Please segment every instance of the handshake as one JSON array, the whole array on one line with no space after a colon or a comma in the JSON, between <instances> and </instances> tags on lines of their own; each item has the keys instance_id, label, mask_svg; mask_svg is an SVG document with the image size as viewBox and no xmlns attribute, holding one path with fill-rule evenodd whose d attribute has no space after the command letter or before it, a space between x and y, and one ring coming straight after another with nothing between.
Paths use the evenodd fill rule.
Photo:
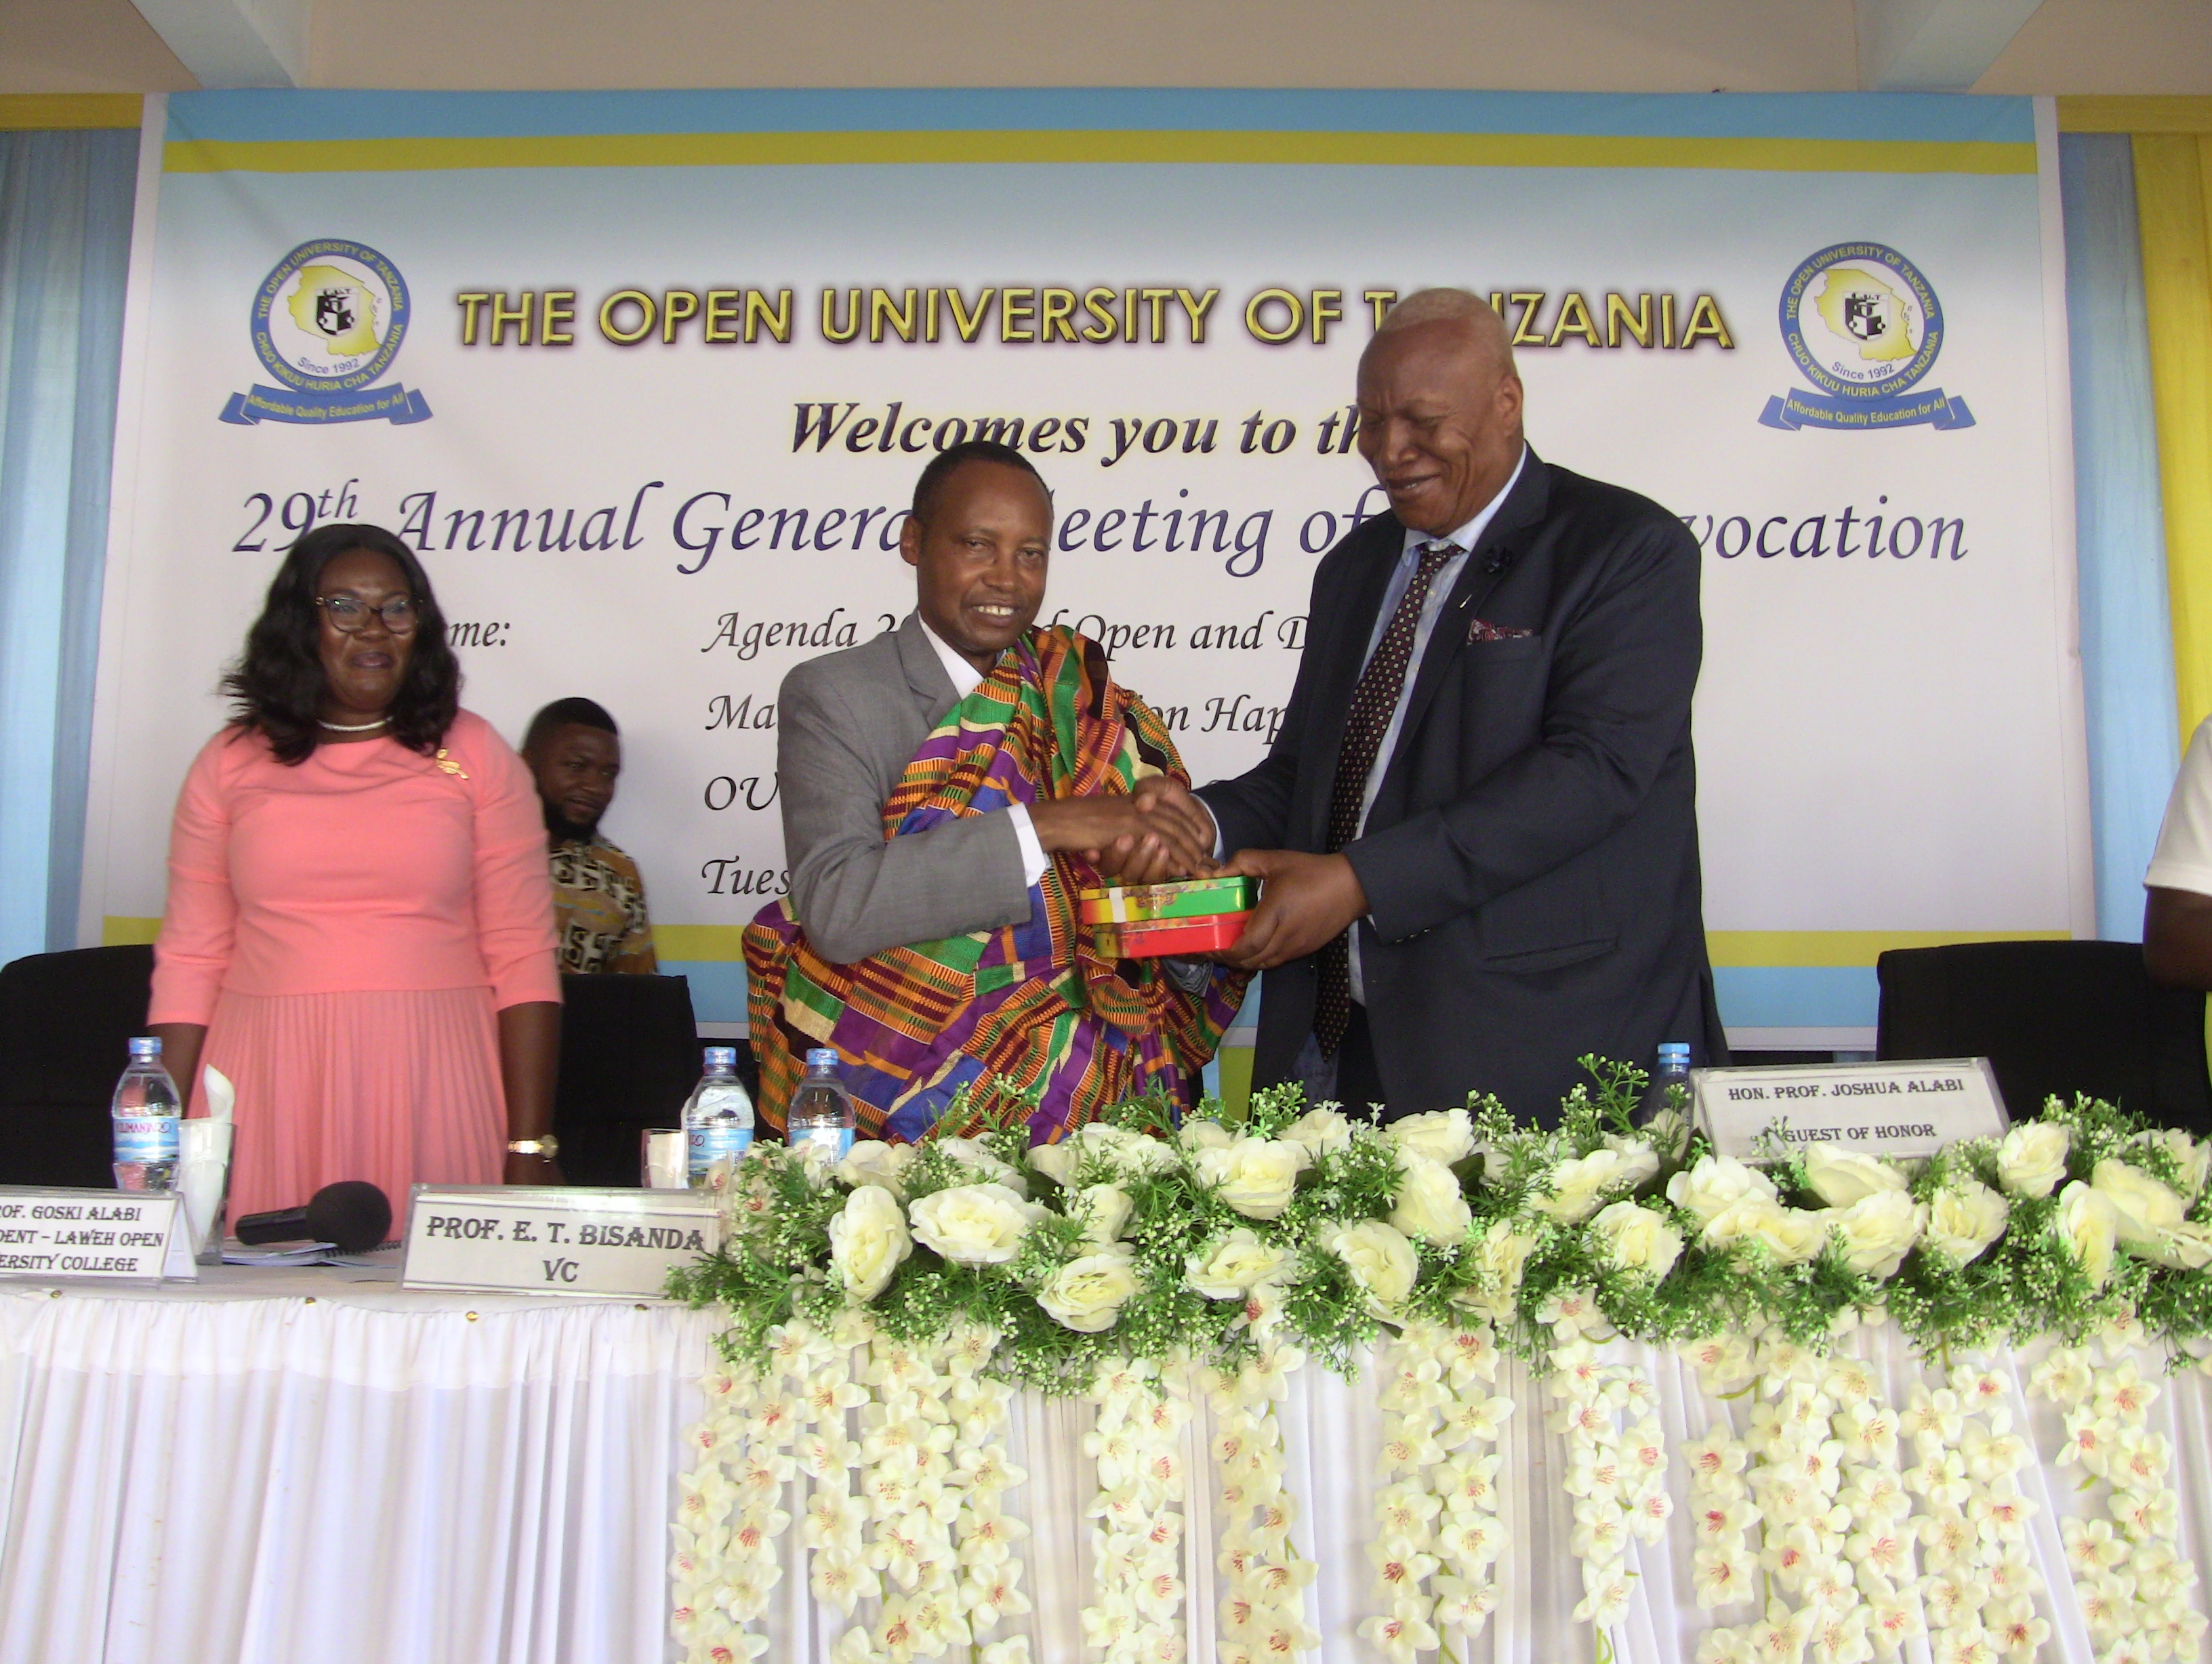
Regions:
<instances>
[{"instance_id":1,"label":"handshake","mask_svg":"<svg viewBox=\"0 0 2212 1664\"><path fill-rule=\"evenodd\" d=\"M1144 778L1130 795L1097 795L1059 799L1035 804L1030 811L1033 827L1046 853L1079 853L1111 882L1133 884L1212 875L1221 868L1212 854L1218 834L1210 811L1186 786L1162 774Z\"/></svg>"},{"instance_id":2,"label":"handshake","mask_svg":"<svg viewBox=\"0 0 2212 1664\"><path fill-rule=\"evenodd\" d=\"M1038 803L1030 810L1033 826L1046 852L1079 852L1104 878L1128 885L1224 873L1259 878L1262 886L1259 904L1237 945L1213 957L1241 969L1267 969L1315 951L1368 912L1367 896L1351 863L1344 855L1245 848L1224 863L1212 855L1218 835L1212 813L1187 787L1162 774L1143 779L1130 795L1077 797Z\"/></svg>"}]
</instances>

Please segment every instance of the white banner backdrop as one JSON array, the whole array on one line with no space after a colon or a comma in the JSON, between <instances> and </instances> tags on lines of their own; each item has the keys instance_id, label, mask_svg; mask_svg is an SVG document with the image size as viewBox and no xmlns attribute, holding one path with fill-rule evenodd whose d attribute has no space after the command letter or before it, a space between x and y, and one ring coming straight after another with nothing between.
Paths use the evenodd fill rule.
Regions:
<instances>
[{"instance_id":1,"label":"white banner backdrop","mask_svg":"<svg viewBox=\"0 0 2212 1664\"><path fill-rule=\"evenodd\" d=\"M537 706L569 694L599 699L623 724L627 768L607 831L641 860L666 960L693 974L702 1017L736 1018L737 930L783 883L774 769L775 690L793 663L884 629L912 604L896 522L931 448L982 433L1022 444L1054 489L1060 521L1046 613L1107 642L1119 677L1163 710L1200 780L1256 762L1291 685L1316 557L1379 501L1346 427L1356 360L1385 296L1439 282L1496 295L1516 331L1532 444L1548 459L1645 491L1682 516L1705 548L1705 664L1696 709L1707 911L1727 1017L1742 1041L1866 1043L1875 950L1905 942L2090 932L2089 853L2075 628L2063 316L2051 152L2026 100L1172 94L442 95L204 94L171 98L143 179L118 443L82 924L86 940L142 938L162 908L162 848L181 772L223 714L215 691L290 537L331 518L382 523L422 550L468 673L466 701L514 740Z\"/></svg>"}]
</instances>

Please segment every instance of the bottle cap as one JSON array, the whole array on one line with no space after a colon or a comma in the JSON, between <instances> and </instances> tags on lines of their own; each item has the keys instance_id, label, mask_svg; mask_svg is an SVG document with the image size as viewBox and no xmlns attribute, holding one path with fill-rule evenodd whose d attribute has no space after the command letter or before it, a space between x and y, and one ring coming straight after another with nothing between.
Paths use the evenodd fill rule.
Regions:
<instances>
[{"instance_id":1,"label":"bottle cap","mask_svg":"<svg viewBox=\"0 0 2212 1664\"><path fill-rule=\"evenodd\" d=\"M161 1037L154 1035L133 1036L129 1042L130 1055L135 1059L144 1057L161 1057L163 1048Z\"/></svg>"},{"instance_id":2,"label":"bottle cap","mask_svg":"<svg viewBox=\"0 0 2212 1664\"><path fill-rule=\"evenodd\" d=\"M1674 1063L1687 1066L1692 1047L1686 1042L1662 1042L1658 1048L1658 1056L1662 1064Z\"/></svg>"},{"instance_id":3,"label":"bottle cap","mask_svg":"<svg viewBox=\"0 0 2212 1664\"><path fill-rule=\"evenodd\" d=\"M839 1054L835 1048L815 1048L808 1049L805 1057L806 1066L810 1069L835 1068L840 1062Z\"/></svg>"},{"instance_id":4,"label":"bottle cap","mask_svg":"<svg viewBox=\"0 0 2212 1664\"><path fill-rule=\"evenodd\" d=\"M709 1068L734 1068L736 1051L733 1047L709 1046L703 1049L705 1066Z\"/></svg>"}]
</instances>

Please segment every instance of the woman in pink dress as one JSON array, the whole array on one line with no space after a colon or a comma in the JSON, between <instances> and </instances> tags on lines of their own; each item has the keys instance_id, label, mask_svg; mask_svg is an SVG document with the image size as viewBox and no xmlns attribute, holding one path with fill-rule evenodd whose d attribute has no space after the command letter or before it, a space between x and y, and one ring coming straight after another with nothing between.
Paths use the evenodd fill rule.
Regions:
<instances>
[{"instance_id":1,"label":"woman in pink dress","mask_svg":"<svg viewBox=\"0 0 2212 1664\"><path fill-rule=\"evenodd\" d=\"M289 552L225 689L235 701L235 721L204 746L185 780L173 826L167 908L156 945L150 1019L174 1074L204 1114L199 1065L220 1068L239 1092L229 1216L298 1205L329 1181L365 1178L386 1190L402 1224L410 1184L560 1183L550 1124L558 1045L560 995L545 835L535 786L520 759L483 720L458 707L461 675L427 576L404 542L375 526L331 525L305 534Z\"/></svg>"}]
</instances>

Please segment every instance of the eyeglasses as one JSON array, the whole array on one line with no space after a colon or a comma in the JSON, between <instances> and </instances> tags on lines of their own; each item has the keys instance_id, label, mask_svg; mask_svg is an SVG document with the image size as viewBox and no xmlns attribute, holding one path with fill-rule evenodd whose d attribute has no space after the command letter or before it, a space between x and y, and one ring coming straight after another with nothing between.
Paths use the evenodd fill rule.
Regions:
<instances>
[{"instance_id":1,"label":"eyeglasses","mask_svg":"<svg viewBox=\"0 0 2212 1664\"><path fill-rule=\"evenodd\" d=\"M410 635L416 628L422 614L414 597L394 596L374 608L352 596L317 597L315 604L325 610L334 628L343 633L357 633L367 628L371 614L380 615L387 631L394 635Z\"/></svg>"}]
</instances>

